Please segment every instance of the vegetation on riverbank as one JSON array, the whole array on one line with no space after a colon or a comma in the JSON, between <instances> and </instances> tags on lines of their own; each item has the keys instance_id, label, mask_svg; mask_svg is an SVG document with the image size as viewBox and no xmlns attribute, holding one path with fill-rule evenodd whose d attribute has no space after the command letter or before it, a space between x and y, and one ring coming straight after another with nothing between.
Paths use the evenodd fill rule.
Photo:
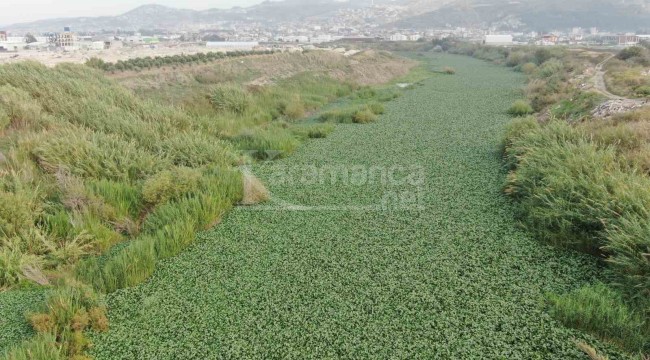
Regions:
<instances>
[{"instance_id":1,"label":"vegetation on riverbank","mask_svg":"<svg viewBox=\"0 0 650 360\"><path fill-rule=\"evenodd\" d=\"M627 48L623 50L613 59L607 64L605 78L607 86L611 92L617 95L627 97L650 98L650 43L644 43L644 46L636 46Z\"/></svg>"},{"instance_id":2,"label":"vegetation on riverbank","mask_svg":"<svg viewBox=\"0 0 650 360\"><path fill-rule=\"evenodd\" d=\"M237 167L272 151L282 156L290 153L306 138L323 138L332 130L331 125L295 122L334 100L369 91L357 83L337 80L324 73L305 69L260 86L247 87L235 82L207 82L208 87L191 87L187 98L206 100L189 112L190 106L171 106L154 97L140 97L100 72L86 66L63 64L51 69L36 63L24 62L0 67L0 242L0 288L34 287L33 283L52 287L42 308L28 316L39 336L6 354L9 359L22 359L29 351L46 359L81 356L88 346L84 331L91 328L97 331L105 329L105 309L99 295L141 283L151 275L160 261L175 256L194 241L196 232L213 226L232 206L245 198L245 182Z\"/></svg>"},{"instance_id":3,"label":"vegetation on riverbank","mask_svg":"<svg viewBox=\"0 0 650 360\"><path fill-rule=\"evenodd\" d=\"M606 56L562 49L526 48L507 49L464 45L452 50L518 69L528 75L528 83L524 92L533 109L527 109L524 102L514 104L509 112L520 117L537 110L543 122L532 116L515 120L508 131L504 143L506 162L510 171L504 191L518 204L518 217L523 225L542 239L558 246L579 250L601 258L608 267L606 284L590 285L571 293L550 296L551 312L568 325L589 331L624 348L631 353L650 354L650 260L650 245L647 225L650 219L650 163L650 148L649 113L647 108L605 119L591 117L591 112L603 99L601 95L580 90L584 69L599 62ZM625 49L619 56L627 57Z\"/></svg>"},{"instance_id":4,"label":"vegetation on riverbank","mask_svg":"<svg viewBox=\"0 0 650 360\"><path fill-rule=\"evenodd\" d=\"M369 125L341 124L327 139L307 143L288 158L252 166L251 171L268 184L273 197L269 203L251 208L236 207L216 228L201 234L198 241L178 257L164 263L148 283L109 294L111 331L92 335L96 346L91 350L98 360L122 358L339 358L564 359L585 359L573 339L587 343L612 359L626 358L620 351L578 330L565 327L544 310L543 298L547 292L560 293L576 290L600 277L596 260L587 255L546 246L515 226L512 206L500 192L504 177L497 148L503 129L510 118L505 110L519 96L515 90L525 79L520 74L466 57L427 53L420 58L425 69L441 69L452 64L458 72L453 77L428 70L428 78L385 106L385 113ZM314 170L349 169L350 179L314 177ZM396 167L395 180L379 181L379 169L389 176ZM415 169L414 183L400 181L411 174L408 169ZM301 171L283 181L277 175Z\"/></svg>"}]
</instances>

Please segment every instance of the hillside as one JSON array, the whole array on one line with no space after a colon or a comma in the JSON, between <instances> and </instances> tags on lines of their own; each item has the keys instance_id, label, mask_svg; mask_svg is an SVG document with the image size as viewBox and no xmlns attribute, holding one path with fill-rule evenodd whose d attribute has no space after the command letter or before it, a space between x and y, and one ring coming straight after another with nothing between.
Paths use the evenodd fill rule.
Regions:
<instances>
[{"instance_id":1,"label":"hillside","mask_svg":"<svg viewBox=\"0 0 650 360\"><path fill-rule=\"evenodd\" d=\"M459 0L439 9L404 19L392 25L401 28L431 28L449 26L491 26L501 29L548 31L573 27L579 27L588 28L593 27L618 31L627 31L650 30L650 7L645 1L601 0L530 0L520 1L498 0Z\"/></svg>"},{"instance_id":2,"label":"hillside","mask_svg":"<svg viewBox=\"0 0 650 360\"><path fill-rule=\"evenodd\" d=\"M525 0L521 1L499 0L374 0L375 5L399 5L400 21L385 25L389 27L421 29L450 26L494 26L501 29L531 30L546 31L577 26L624 31L634 31L650 28L650 6L643 0L549 0ZM324 0L311 1L308 7L300 0L268 1L246 8L196 10L171 8L159 5L145 5L116 16L49 19L28 23L10 25L6 27L16 32L36 32L57 31L68 25L77 31L124 30L154 29L179 30L194 25L213 25L217 27L224 22L241 21L257 22L266 25L287 22L297 22L309 19L335 20L341 10L368 7L372 5L372 0L350 1Z\"/></svg>"},{"instance_id":3,"label":"hillside","mask_svg":"<svg viewBox=\"0 0 650 360\"><path fill-rule=\"evenodd\" d=\"M244 8L196 10L172 8L154 4L141 6L121 15L113 16L48 19L22 24L15 24L6 26L14 31L54 31L66 26L70 26L77 31L115 30L162 29L171 30L184 28L188 25L205 24L215 24L226 21L244 21L270 23L282 21L299 21L309 17L334 15L337 10L349 7L365 6L369 1L351 3L331 0L320 0L314 1L307 7L298 0L286 0L284 1L267 1L255 6Z\"/></svg>"}]
</instances>

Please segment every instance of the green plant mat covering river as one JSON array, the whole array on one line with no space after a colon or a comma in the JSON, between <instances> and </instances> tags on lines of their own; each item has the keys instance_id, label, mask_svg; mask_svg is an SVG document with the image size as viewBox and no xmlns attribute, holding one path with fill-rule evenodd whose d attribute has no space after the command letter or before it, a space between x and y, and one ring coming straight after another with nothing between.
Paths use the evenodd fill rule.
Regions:
<instances>
[{"instance_id":1,"label":"green plant mat covering river","mask_svg":"<svg viewBox=\"0 0 650 360\"><path fill-rule=\"evenodd\" d=\"M577 359L587 358L575 345L575 340L584 340L605 353L613 351L585 334L564 327L546 313L544 299L547 292L563 293L595 280L600 274L594 258L545 246L517 227L511 206L501 192L505 177L498 146L509 117L505 112L516 98L524 76L474 59L441 55L429 55L421 60L434 70L453 65L456 75L433 74L399 98L386 104L386 111L375 124L341 124L328 138L310 141L291 156L271 164L258 164L251 170L268 184L274 199L258 208L236 208L183 254L162 263L148 283L108 295L111 331L93 336L93 355L100 359L173 359L324 358ZM397 166L414 181L374 181L342 177L337 181L321 177L308 178L309 169L351 169L363 175L363 169L393 169Z\"/></svg>"}]
</instances>

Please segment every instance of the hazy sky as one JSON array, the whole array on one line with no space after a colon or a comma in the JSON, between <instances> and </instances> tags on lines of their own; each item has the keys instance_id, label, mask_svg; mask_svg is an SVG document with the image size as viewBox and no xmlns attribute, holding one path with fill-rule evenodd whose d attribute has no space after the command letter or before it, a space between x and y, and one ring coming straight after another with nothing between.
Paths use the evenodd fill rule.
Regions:
<instances>
[{"instance_id":1,"label":"hazy sky","mask_svg":"<svg viewBox=\"0 0 650 360\"><path fill-rule=\"evenodd\" d=\"M115 15L123 13L141 5L154 3L174 7L195 9L200 10L210 8L229 8L235 6L247 6L262 2L262 0L144 0L46 0L0 0L0 25L5 25L42 19L63 17Z\"/></svg>"}]
</instances>

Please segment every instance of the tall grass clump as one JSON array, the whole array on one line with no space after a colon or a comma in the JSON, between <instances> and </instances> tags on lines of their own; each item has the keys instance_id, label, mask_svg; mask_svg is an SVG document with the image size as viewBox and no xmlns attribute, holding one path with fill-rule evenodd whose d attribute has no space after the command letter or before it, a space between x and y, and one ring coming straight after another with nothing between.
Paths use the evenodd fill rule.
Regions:
<instances>
[{"instance_id":1,"label":"tall grass clump","mask_svg":"<svg viewBox=\"0 0 650 360\"><path fill-rule=\"evenodd\" d=\"M599 336L599 337L615 343L624 348L633 350L639 353L650 353L650 325L644 315L625 303L621 293L602 283L586 286L566 294L561 295L549 294L550 310L552 314L566 325L584 329Z\"/></svg>"},{"instance_id":2,"label":"tall grass clump","mask_svg":"<svg viewBox=\"0 0 650 360\"><path fill-rule=\"evenodd\" d=\"M29 319L37 334L34 338L27 340L21 345L10 349L4 354L3 359L35 359L39 360L54 359L79 359L86 358L84 352L92 345L83 332L91 329L100 332L108 330L108 321L106 315L106 309L95 292L89 287L74 281L66 280L56 288L50 291L41 312L29 314Z\"/></svg>"},{"instance_id":3,"label":"tall grass clump","mask_svg":"<svg viewBox=\"0 0 650 360\"><path fill-rule=\"evenodd\" d=\"M444 68L443 69L443 73L448 75L452 75L456 74L456 70L454 68L450 67L446 67Z\"/></svg>"},{"instance_id":4,"label":"tall grass clump","mask_svg":"<svg viewBox=\"0 0 650 360\"><path fill-rule=\"evenodd\" d=\"M508 114L509 114L513 116L524 116L532 114L534 110L526 101L522 100L517 100L508 110Z\"/></svg>"},{"instance_id":5,"label":"tall grass clump","mask_svg":"<svg viewBox=\"0 0 650 360\"><path fill-rule=\"evenodd\" d=\"M232 84L219 84L213 90L211 96L211 101L214 107L219 111L229 111L238 114L242 114L249 108L251 101L250 94L240 86Z\"/></svg>"},{"instance_id":6,"label":"tall grass clump","mask_svg":"<svg viewBox=\"0 0 650 360\"><path fill-rule=\"evenodd\" d=\"M325 123L323 124L302 124L295 126L291 127L291 130L294 135L301 139L313 139L324 138L328 136L334 129L334 124Z\"/></svg>"},{"instance_id":7,"label":"tall grass clump","mask_svg":"<svg viewBox=\"0 0 650 360\"><path fill-rule=\"evenodd\" d=\"M525 226L543 239L558 246L576 249L604 258L609 266L611 285L622 296L614 298L620 309L628 307L641 318L650 311L650 260L647 256L650 251L649 233L650 207L650 178L633 168L618 151L615 144L602 144L585 128L572 126L556 120L545 126L534 125L531 120L521 120L510 127L505 148L507 162L511 170L505 190L517 203L518 215ZM627 346L630 351L641 351L638 340L626 339L625 333L613 327L624 326L629 334L644 329L647 339L647 328L636 323L627 321L625 317L610 319L610 315L594 313L570 315L571 307L592 312L589 301L599 297L586 290L572 298L556 298L555 304L562 307L556 311L569 323L607 338L616 336L618 342ZM587 301L582 305L565 305L571 301ZM596 288L600 294L613 295ZM598 306L604 309L610 306L604 303Z\"/></svg>"},{"instance_id":8,"label":"tall grass clump","mask_svg":"<svg viewBox=\"0 0 650 360\"><path fill-rule=\"evenodd\" d=\"M350 106L329 110L319 115L318 120L322 122L331 123L357 123L361 124L373 122L377 120L377 115L383 114L384 110L384 106L380 103L376 102L372 102L367 104Z\"/></svg>"},{"instance_id":9,"label":"tall grass clump","mask_svg":"<svg viewBox=\"0 0 650 360\"><path fill-rule=\"evenodd\" d=\"M147 191L146 201L160 202L150 213L142 225L142 229L138 238L101 261L95 258L90 258L81 262L77 268L77 276L102 292L111 292L138 284L150 276L159 260L177 255L194 241L196 232L210 227L234 204L243 198L243 183L241 175L237 170L219 169L204 170L201 174L189 169L177 169L169 173L163 173L152 180L150 187L154 191ZM181 179L177 188L168 180Z\"/></svg>"}]
</instances>

